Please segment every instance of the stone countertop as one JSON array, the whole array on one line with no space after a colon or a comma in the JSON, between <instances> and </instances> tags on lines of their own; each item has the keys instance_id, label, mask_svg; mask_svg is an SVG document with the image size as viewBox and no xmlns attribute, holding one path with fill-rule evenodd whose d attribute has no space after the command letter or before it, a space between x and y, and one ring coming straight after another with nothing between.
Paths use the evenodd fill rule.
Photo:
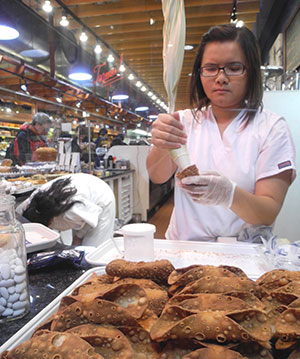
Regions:
<instances>
[{"instance_id":1,"label":"stone countertop","mask_svg":"<svg viewBox=\"0 0 300 359\"><path fill-rule=\"evenodd\" d=\"M53 267L43 268L36 270L31 270L28 272L29 278L29 286L31 310L25 317L4 323L0 323L0 346L3 344L52 301L67 288L88 269L93 267L87 263L83 259L80 266L78 267L68 264L60 264ZM60 249L64 248L67 249L73 247L63 247L59 244L49 250ZM28 257L32 255L31 253Z\"/></svg>"}]
</instances>

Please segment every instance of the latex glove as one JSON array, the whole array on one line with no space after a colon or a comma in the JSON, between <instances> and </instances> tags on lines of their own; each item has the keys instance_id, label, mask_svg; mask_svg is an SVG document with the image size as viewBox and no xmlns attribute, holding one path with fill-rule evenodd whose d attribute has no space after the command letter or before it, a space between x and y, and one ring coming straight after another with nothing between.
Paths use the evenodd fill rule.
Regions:
<instances>
[{"instance_id":1,"label":"latex glove","mask_svg":"<svg viewBox=\"0 0 300 359\"><path fill-rule=\"evenodd\" d=\"M179 186L192 197L192 199L198 203L206 205L218 205L230 208L232 204L234 194L236 186L236 184L232 181L218 172L214 171L203 171L197 176L192 176L184 178Z\"/></svg>"}]
</instances>

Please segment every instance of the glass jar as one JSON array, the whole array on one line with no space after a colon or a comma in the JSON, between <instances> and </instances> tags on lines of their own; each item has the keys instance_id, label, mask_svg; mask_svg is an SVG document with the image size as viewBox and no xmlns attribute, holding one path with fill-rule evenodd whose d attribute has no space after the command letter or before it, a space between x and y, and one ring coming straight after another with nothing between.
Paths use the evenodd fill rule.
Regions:
<instances>
[{"instance_id":1,"label":"glass jar","mask_svg":"<svg viewBox=\"0 0 300 359\"><path fill-rule=\"evenodd\" d=\"M15 219L15 197L1 194L0 197L0 322L4 322L20 318L27 314L30 309L29 293L28 288L27 259L25 243L25 233L23 227L20 222Z\"/></svg>"}]
</instances>

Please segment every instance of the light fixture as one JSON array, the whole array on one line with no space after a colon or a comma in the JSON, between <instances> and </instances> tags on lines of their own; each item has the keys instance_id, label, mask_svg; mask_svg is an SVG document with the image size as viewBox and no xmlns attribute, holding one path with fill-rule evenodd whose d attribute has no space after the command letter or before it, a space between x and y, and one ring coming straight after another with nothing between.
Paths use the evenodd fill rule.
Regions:
<instances>
[{"instance_id":1,"label":"light fixture","mask_svg":"<svg viewBox=\"0 0 300 359\"><path fill-rule=\"evenodd\" d=\"M128 78L131 82L134 78L133 74L130 73L128 77Z\"/></svg>"},{"instance_id":2,"label":"light fixture","mask_svg":"<svg viewBox=\"0 0 300 359\"><path fill-rule=\"evenodd\" d=\"M157 97L158 96L154 95L150 98L155 101L157 98Z\"/></svg>"},{"instance_id":3,"label":"light fixture","mask_svg":"<svg viewBox=\"0 0 300 359\"><path fill-rule=\"evenodd\" d=\"M20 82L20 89L24 92L29 95L30 94L28 90L28 85L27 81L23 81L25 82L23 83Z\"/></svg>"},{"instance_id":4,"label":"light fixture","mask_svg":"<svg viewBox=\"0 0 300 359\"><path fill-rule=\"evenodd\" d=\"M161 100L159 99L157 99L156 102L157 104L161 104Z\"/></svg>"},{"instance_id":5,"label":"light fixture","mask_svg":"<svg viewBox=\"0 0 300 359\"><path fill-rule=\"evenodd\" d=\"M142 85L141 81L137 81L136 83L136 87L141 87Z\"/></svg>"},{"instance_id":6,"label":"light fixture","mask_svg":"<svg viewBox=\"0 0 300 359\"><path fill-rule=\"evenodd\" d=\"M62 97L61 95L57 95L56 97L56 101L59 103L62 103L63 102Z\"/></svg>"},{"instance_id":7,"label":"light fixture","mask_svg":"<svg viewBox=\"0 0 300 359\"><path fill-rule=\"evenodd\" d=\"M125 64L121 64L119 68L120 73L121 72L125 72L126 70L125 66L123 65Z\"/></svg>"},{"instance_id":8,"label":"light fixture","mask_svg":"<svg viewBox=\"0 0 300 359\"><path fill-rule=\"evenodd\" d=\"M135 111L142 112L149 110L149 107L145 106L138 106L140 107L136 107L135 110Z\"/></svg>"},{"instance_id":9,"label":"light fixture","mask_svg":"<svg viewBox=\"0 0 300 359\"><path fill-rule=\"evenodd\" d=\"M85 31L83 29L82 31L79 38L81 42L86 42L88 39L88 37Z\"/></svg>"},{"instance_id":10,"label":"light fixture","mask_svg":"<svg viewBox=\"0 0 300 359\"><path fill-rule=\"evenodd\" d=\"M19 37L19 32L16 28L15 25L15 21L11 19L11 16L5 12L5 9L1 9L0 18L0 40L11 40L15 39Z\"/></svg>"},{"instance_id":11,"label":"light fixture","mask_svg":"<svg viewBox=\"0 0 300 359\"><path fill-rule=\"evenodd\" d=\"M49 13L52 12L53 9L50 1L49 0L45 0L43 5L42 8L45 12Z\"/></svg>"},{"instance_id":12,"label":"light fixture","mask_svg":"<svg viewBox=\"0 0 300 359\"><path fill-rule=\"evenodd\" d=\"M64 27L67 27L69 24L69 20L68 20L65 12L63 12L62 15L60 22L60 25Z\"/></svg>"},{"instance_id":13,"label":"light fixture","mask_svg":"<svg viewBox=\"0 0 300 359\"><path fill-rule=\"evenodd\" d=\"M230 16L230 22L232 23L236 23L237 19L236 13L237 9L237 0L234 0L233 3L232 10Z\"/></svg>"},{"instance_id":14,"label":"light fixture","mask_svg":"<svg viewBox=\"0 0 300 359\"><path fill-rule=\"evenodd\" d=\"M142 86L141 89L142 92L144 92L148 89L144 86Z\"/></svg>"},{"instance_id":15,"label":"light fixture","mask_svg":"<svg viewBox=\"0 0 300 359\"><path fill-rule=\"evenodd\" d=\"M29 49L21 51L20 54L23 56L31 58L38 58L47 57L49 54L50 53L46 51L41 49L37 49L31 48L33 49Z\"/></svg>"},{"instance_id":16,"label":"light fixture","mask_svg":"<svg viewBox=\"0 0 300 359\"><path fill-rule=\"evenodd\" d=\"M100 44L98 43L97 43L94 49L94 51L96 54L100 54L102 52L102 48Z\"/></svg>"},{"instance_id":17,"label":"light fixture","mask_svg":"<svg viewBox=\"0 0 300 359\"><path fill-rule=\"evenodd\" d=\"M71 80L80 81L85 81L90 80L92 79L92 75L91 70L87 65L82 59L83 54L81 51L79 54L79 58L70 68L68 76Z\"/></svg>"},{"instance_id":18,"label":"light fixture","mask_svg":"<svg viewBox=\"0 0 300 359\"><path fill-rule=\"evenodd\" d=\"M150 25L153 25L155 22L156 21L152 18L151 17L149 21Z\"/></svg>"},{"instance_id":19,"label":"light fixture","mask_svg":"<svg viewBox=\"0 0 300 359\"><path fill-rule=\"evenodd\" d=\"M113 62L114 60L114 56L113 58L112 54L109 54L108 58L107 56L107 61L109 62Z\"/></svg>"},{"instance_id":20,"label":"light fixture","mask_svg":"<svg viewBox=\"0 0 300 359\"><path fill-rule=\"evenodd\" d=\"M121 101L123 101L129 98L129 96L125 94L117 94L112 96L112 100Z\"/></svg>"},{"instance_id":21,"label":"light fixture","mask_svg":"<svg viewBox=\"0 0 300 359\"><path fill-rule=\"evenodd\" d=\"M194 47L191 45L186 45L183 47L185 48L183 49L188 51L193 49Z\"/></svg>"},{"instance_id":22,"label":"light fixture","mask_svg":"<svg viewBox=\"0 0 300 359\"><path fill-rule=\"evenodd\" d=\"M152 97L153 96L153 92L149 91L148 94L149 97Z\"/></svg>"}]
</instances>

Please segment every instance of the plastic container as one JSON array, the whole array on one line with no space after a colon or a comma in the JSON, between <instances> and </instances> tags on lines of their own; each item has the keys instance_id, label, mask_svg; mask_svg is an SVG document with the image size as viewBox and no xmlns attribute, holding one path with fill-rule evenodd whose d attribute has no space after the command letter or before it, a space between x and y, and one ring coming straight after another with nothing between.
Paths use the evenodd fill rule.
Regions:
<instances>
[{"instance_id":1,"label":"plastic container","mask_svg":"<svg viewBox=\"0 0 300 359\"><path fill-rule=\"evenodd\" d=\"M121 231L124 236L124 259L131 261L154 261L154 234L156 230L155 225L144 223L135 223L133 224L128 224L121 228Z\"/></svg>"},{"instance_id":2,"label":"plastic container","mask_svg":"<svg viewBox=\"0 0 300 359\"><path fill-rule=\"evenodd\" d=\"M30 310L30 306L28 286L28 279L26 262L27 258L25 244L25 234L22 225L15 218L15 197L6 195L0 195L0 281L0 322L4 322L20 318L27 314Z\"/></svg>"}]
</instances>

